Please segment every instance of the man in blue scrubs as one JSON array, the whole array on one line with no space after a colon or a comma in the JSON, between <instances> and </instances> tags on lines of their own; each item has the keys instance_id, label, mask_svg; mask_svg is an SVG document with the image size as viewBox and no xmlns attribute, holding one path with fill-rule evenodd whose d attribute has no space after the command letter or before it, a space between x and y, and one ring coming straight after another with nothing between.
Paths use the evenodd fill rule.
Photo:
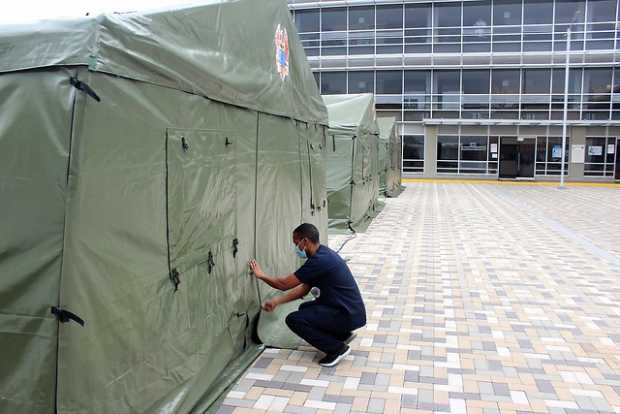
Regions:
<instances>
[{"instance_id":1,"label":"man in blue scrubs","mask_svg":"<svg viewBox=\"0 0 620 414\"><path fill-rule=\"evenodd\" d=\"M319 293L314 301L302 303L298 309L287 316L286 323L291 330L310 344L327 355L319 361L320 365L328 367L335 366L351 351L347 344L353 337L352 331L366 325L366 316L365 307L358 287L347 265L339 255L328 247L320 244L318 229L313 224L303 223L293 231L293 241L296 254L307 261L296 271L288 276L276 277L265 274L255 260L251 260L249 265L256 277L274 288L286 293L265 302L262 307L267 311L273 311L278 305L304 297L313 287Z\"/></svg>"}]
</instances>

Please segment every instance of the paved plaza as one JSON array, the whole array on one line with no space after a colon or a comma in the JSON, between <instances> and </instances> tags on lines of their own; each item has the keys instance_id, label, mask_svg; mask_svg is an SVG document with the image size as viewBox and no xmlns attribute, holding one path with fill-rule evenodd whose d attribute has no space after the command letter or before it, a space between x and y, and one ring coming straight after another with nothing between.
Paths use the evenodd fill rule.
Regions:
<instances>
[{"instance_id":1,"label":"paved plaza","mask_svg":"<svg viewBox=\"0 0 620 414\"><path fill-rule=\"evenodd\" d=\"M296 414L347 413L416 413L491 414L536 413L569 414L620 413L620 188L572 187L563 191L550 186L418 183L409 185L399 198L386 200L386 207L367 231L348 242L342 250L360 286L367 306L368 322L352 343L353 352L336 368L323 368L316 364L320 356L310 347L294 350L267 349L231 391L220 409L220 413L250 413L283 412ZM330 246L338 247L345 237L331 237Z\"/></svg>"}]
</instances>

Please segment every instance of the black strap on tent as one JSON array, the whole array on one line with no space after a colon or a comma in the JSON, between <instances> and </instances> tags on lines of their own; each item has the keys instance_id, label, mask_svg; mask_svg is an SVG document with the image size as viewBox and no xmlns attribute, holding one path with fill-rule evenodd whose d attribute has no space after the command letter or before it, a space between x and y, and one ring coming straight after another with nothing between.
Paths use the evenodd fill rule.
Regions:
<instances>
[{"instance_id":1,"label":"black strap on tent","mask_svg":"<svg viewBox=\"0 0 620 414\"><path fill-rule=\"evenodd\" d=\"M181 138L181 145L184 152L187 152L189 149L189 144L188 144L186 139L183 135Z\"/></svg>"},{"instance_id":2,"label":"black strap on tent","mask_svg":"<svg viewBox=\"0 0 620 414\"><path fill-rule=\"evenodd\" d=\"M102 101L101 100L101 99L91 87L85 83L77 79L77 77L71 77L70 80L71 85L87 94L98 102Z\"/></svg>"},{"instance_id":3,"label":"black strap on tent","mask_svg":"<svg viewBox=\"0 0 620 414\"><path fill-rule=\"evenodd\" d=\"M77 323L83 327L85 325L85 321L81 318L75 314L67 310L63 309L59 307L51 306L51 313L56 316L57 319L62 323L67 323L71 320Z\"/></svg>"},{"instance_id":4,"label":"black strap on tent","mask_svg":"<svg viewBox=\"0 0 620 414\"><path fill-rule=\"evenodd\" d=\"M313 181L312 166L311 145L309 140L307 140L307 150L308 158L310 186L310 201L311 215L314 215L315 209L314 199L313 188Z\"/></svg>"},{"instance_id":5,"label":"black strap on tent","mask_svg":"<svg viewBox=\"0 0 620 414\"><path fill-rule=\"evenodd\" d=\"M238 252L238 248L239 240L236 238L235 238L232 243L233 245L233 257L237 257L236 256Z\"/></svg>"},{"instance_id":6,"label":"black strap on tent","mask_svg":"<svg viewBox=\"0 0 620 414\"><path fill-rule=\"evenodd\" d=\"M175 268L173 268L170 273L169 277L174 286L174 289L175 293L178 289L178 285L180 284L180 275L177 269Z\"/></svg>"},{"instance_id":7,"label":"black strap on tent","mask_svg":"<svg viewBox=\"0 0 620 414\"><path fill-rule=\"evenodd\" d=\"M214 266L215 266L215 264L212 252L210 251L209 250L207 262L208 268L208 273L211 274Z\"/></svg>"}]
</instances>

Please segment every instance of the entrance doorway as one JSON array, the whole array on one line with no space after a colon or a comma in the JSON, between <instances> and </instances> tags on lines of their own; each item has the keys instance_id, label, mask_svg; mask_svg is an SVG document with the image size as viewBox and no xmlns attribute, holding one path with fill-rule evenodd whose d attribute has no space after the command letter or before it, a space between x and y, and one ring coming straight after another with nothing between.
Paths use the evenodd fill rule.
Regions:
<instances>
[{"instance_id":1,"label":"entrance doorway","mask_svg":"<svg viewBox=\"0 0 620 414\"><path fill-rule=\"evenodd\" d=\"M535 168L535 156L536 142L535 138L500 137L500 155L499 178L524 179L533 179Z\"/></svg>"},{"instance_id":2,"label":"entrance doorway","mask_svg":"<svg viewBox=\"0 0 620 414\"><path fill-rule=\"evenodd\" d=\"M620 154L617 152L620 151L620 138L617 138L616 141L616 180L620 180Z\"/></svg>"}]
</instances>

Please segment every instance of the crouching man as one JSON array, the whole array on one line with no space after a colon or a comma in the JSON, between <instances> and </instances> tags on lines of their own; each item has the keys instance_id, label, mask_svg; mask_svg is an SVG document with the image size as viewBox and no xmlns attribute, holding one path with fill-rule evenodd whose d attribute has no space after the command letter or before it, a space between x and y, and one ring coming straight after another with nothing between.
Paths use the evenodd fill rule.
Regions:
<instances>
[{"instance_id":1,"label":"crouching man","mask_svg":"<svg viewBox=\"0 0 620 414\"><path fill-rule=\"evenodd\" d=\"M327 355L318 364L328 367L335 366L351 351L348 344L353 338L353 331L367 324L365 308L358 286L347 265L338 254L325 245L320 244L318 230L313 224L303 223L295 229L292 236L295 251L298 256L307 260L298 270L288 276L276 277L265 274L255 260L251 260L249 265L255 276L272 287L286 293L265 302L262 307L267 311L273 311L277 306L305 296L312 288L316 298L314 301L302 303L297 311L290 313L286 318L286 323L291 330L310 344Z\"/></svg>"}]
</instances>

